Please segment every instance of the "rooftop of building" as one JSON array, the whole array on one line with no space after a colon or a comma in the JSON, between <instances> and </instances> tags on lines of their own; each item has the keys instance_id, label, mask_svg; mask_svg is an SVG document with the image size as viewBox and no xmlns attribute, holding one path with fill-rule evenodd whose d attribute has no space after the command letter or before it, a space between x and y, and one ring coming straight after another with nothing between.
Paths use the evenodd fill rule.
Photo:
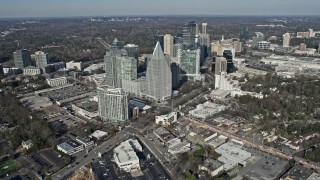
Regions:
<instances>
[{"instance_id":1,"label":"rooftop of building","mask_svg":"<svg viewBox=\"0 0 320 180\"><path fill-rule=\"evenodd\" d=\"M81 144L77 142L70 139L57 145L58 146L66 151L69 151L77 147L82 146Z\"/></svg>"},{"instance_id":2,"label":"rooftop of building","mask_svg":"<svg viewBox=\"0 0 320 180\"><path fill-rule=\"evenodd\" d=\"M199 164L199 165L207 168L211 171L214 171L224 165L224 163L217 160L211 159L212 158L208 158L206 159Z\"/></svg>"},{"instance_id":3,"label":"rooftop of building","mask_svg":"<svg viewBox=\"0 0 320 180\"><path fill-rule=\"evenodd\" d=\"M155 129L153 132L163 140L165 140L169 141L174 138L174 135L169 132L168 130L163 127L158 127L160 128Z\"/></svg>"},{"instance_id":4,"label":"rooftop of building","mask_svg":"<svg viewBox=\"0 0 320 180\"><path fill-rule=\"evenodd\" d=\"M176 113L178 112L171 112L171 113L164 115L157 116L163 118L164 119L168 119L178 114Z\"/></svg>"},{"instance_id":5,"label":"rooftop of building","mask_svg":"<svg viewBox=\"0 0 320 180\"><path fill-rule=\"evenodd\" d=\"M139 159L134 149L130 143L130 141L131 139L128 140L123 142L118 146L114 149L114 152L116 157L120 163L128 162L129 161L134 161L139 160Z\"/></svg>"},{"instance_id":6,"label":"rooftop of building","mask_svg":"<svg viewBox=\"0 0 320 180\"><path fill-rule=\"evenodd\" d=\"M97 130L91 134L90 137L94 137L98 139L102 138L103 137L108 135L108 133L100 130Z\"/></svg>"},{"instance_id":7,"label":"rooftop of building","mask_svg":"<svg viewBox=\"0 0 320 180\"><path fill-rule=\"evenodd\" d=\"M251 153L245 150L241 141L231 140L230 141L218 147L215 151L220 154L223 155L217 159L222 162L226 164L224 165L225 169L229 169L241 163L244 164L246 164L246 160L251 157Z\"/></svg>"},{"instance_id":8,"label":"rooftop of building","mask_svg":"<svg viewBox=\"0 0 320 180\"><path fill-rule=\"evenodd\" d=\"M275 179L288 168L289 168L289 163L287 160L281 159L272 155L270 155L262 153L262 154L255 157L254 161L250 161L250 163L238 173L238 177L242 177L244 176L251 180L264 180Z\"/></svg>"},{"instance_id":9,"label":"rooftop of building","mask_svg":"<svg viewBox=\"0 0 320 180\"><path fill-rule=\"evenodd\" d=\"M75 140L80 141L84 143L87 143L91 142L90 138L86 137L81 137L79 136L75 138L77 139Z\"/></svg>"},{"instance_id":10,"label":"rooftop of building","mask_svg":"<svg viewBox=\"0 0 320 180\"><path fill-rule=\"evenodd\" d=\"M305 180L319 180L320 178L320 174L313 172L315 173L313 173Z\"/></svg>"},{"instance_id":11,"label":"rooftop of building","mask_svg":"<svg viewBox=\"0 0 320 180\"><path fill-rule=\"evenodd\" d=\"M98 111L98 102L94 101L84 101L86 102L82 102L75 104L76 106L86 111L90 112L94 112Z\"/></svg>"},{"instance_id":12,"label":"rooftop of building","mask_svg":"<svg viewBox=\"0 0 320 180\"><path fill-rule=\"evenodd\" d=\"M282 179L286 179L287 177L287 179L291 178L289 179L300 180L305 180L314 172L310 169L308 169L300 165L296 165L292 168L286 173L282 176Z\"/></svg>"}]
</instances>

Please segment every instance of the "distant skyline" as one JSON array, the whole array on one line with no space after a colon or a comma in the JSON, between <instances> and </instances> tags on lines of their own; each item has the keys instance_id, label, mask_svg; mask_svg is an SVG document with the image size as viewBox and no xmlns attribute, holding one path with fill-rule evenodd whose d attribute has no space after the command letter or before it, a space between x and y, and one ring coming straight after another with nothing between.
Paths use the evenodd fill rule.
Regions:
<instances>
[{"instance_id":1,"label":"distant skyline","mask_svg":"<svg viewBox=\"0 0 320 180\"><path fill-rule=\"evenodd\" d=\"M80 16L109 16L132 15L256 15L260 16L279 15L320 15L319 6L320 8L320 0L235 0L183 0L89 0L20 0L0 0L0 18L34 17L57 17Z\"/></svg>"}]
</instances>

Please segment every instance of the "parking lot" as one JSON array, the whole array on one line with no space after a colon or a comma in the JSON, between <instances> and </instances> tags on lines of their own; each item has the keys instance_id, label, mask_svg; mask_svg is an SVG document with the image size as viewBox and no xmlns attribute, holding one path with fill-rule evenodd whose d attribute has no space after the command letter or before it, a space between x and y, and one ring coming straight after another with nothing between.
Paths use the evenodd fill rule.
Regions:
<instances>
[{"instance_id":1,"label":"parking lot","mask_svg":"<svg viewBox=\"0 0 320 180\"><path fill-rule=\"evenodd\" d=\"M70 159L63 157L59 154L53 150L44 150L37 153L32 156L32 159L41 166L45 168L48 171L55 171L66 165L66 164L70 162Z\"/></svg>"},{"instance_id":2,"label":"parking lot","mask_svg":"<svg viewBox=\"0 0 320 180\"><path fill-rule=\"evenodd\" d=\"M41 93L38 95L42 96L47 97L52 101L55 102L64 99L66 99L83 94L88 92L85 88L79 85L77 85L75 86L67 87L50 91Z\"/></svg>"}]
</instances>

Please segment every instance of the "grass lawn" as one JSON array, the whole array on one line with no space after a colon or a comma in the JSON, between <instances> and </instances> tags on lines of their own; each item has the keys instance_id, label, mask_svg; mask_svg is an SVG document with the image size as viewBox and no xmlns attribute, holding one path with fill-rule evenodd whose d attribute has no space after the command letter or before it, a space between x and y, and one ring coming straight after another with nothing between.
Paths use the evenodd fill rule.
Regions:
<instances>
[{"instance_id":1,"label":"grass lawn","mask_svg":"<svg viewBox=\"0 0 320 180\"><path fill-rule=\"evenodd\" d=\"M188 180L196 180L196 177L193 175L188 171L187 171L184 173L184 177Z\"/></svg>"},{"instance_id":2,"label":"grass lawn","mask_svg":"<svg viewBox=\"0 0 320 180\"><path fill-rule=\"evenodd\" d=\"M0 176L2 176L15 170L16 170L17 166L14 160L6 160L8 161L0 162Z\"/></svg>"},{"instance_id":3,"label":"grass lawn","mask_svg":"<svg viewBox=\"0 0 320 180\"><path fill-rule=\"evenodd\" d=\"M203 148L199 149L195 151L194 151L193 155L196 157L198 157L203 156L205 152Z\"/></svg>"}]
</instances>

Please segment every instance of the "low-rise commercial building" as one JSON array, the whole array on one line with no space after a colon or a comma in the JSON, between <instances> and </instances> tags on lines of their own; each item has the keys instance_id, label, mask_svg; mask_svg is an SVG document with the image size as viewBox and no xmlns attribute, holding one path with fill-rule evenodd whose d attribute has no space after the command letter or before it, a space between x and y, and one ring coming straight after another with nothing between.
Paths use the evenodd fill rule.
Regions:
<instances>
[{"instance_id":1,"label":"low-rise commercial building","mask_svg":"<svg viewBox=\"0 0 320 180\"><path fill-rule=\"evenodd\" d=\"M207 159L205 160L201 163L199 165L199 170L207 171L212 177L214 177L218 175L222 172L223 172L224 168L223 167L224 163L221 162L213 159Z\"/></svg>"},{"instance_id":2,"label":"low-rise commercial building","mask_svg":"<svg viewBox=\"0 0 320 180\"><path fill-rule=\"evenodd\" d=\"M82 137L78 137L80 136L76 137L76 141L80 143L81 144L86 148L90 147L94 145L94 142L88 138Z\"/></svg>"},{"instance_id":3,"label":"low-rise commercial building","mask_svg":"<svg viewBox=\"0 0 320 180\"><path fill-rule=\"evenodd\" d=\"M83 65L82 67L82 62L78 62L70 61L71 62L67 62L66 65L66 69L73 69L82 71Z\"/></svg>"},{"instance_id":4,"label":"low-rise commercial building","mask_svg":"<svg viewBox=\"0 0 320 180\"><path fill-rule=\"evenodd\" d=\"M320 174L316 173L312 173L306 180L319 180L320 178Z\"/></svg>"},{"instance_id":5,"label":"low-rise commercial building","mask_svg":"<svg viewBox=\"0 0 320 180\"><path fill-rule=\"evenodd\" d=\"M279 179L282 180L305 180L314 172L310 169L308 169L304 167L301 165L296 165L292 168Z\"/></svg>"},{"instance_id":6,"label":"low-rise commercial building","mask_svg":"<svg viewBox=\"0 0 320 180\"><path fill-rule=\"evenodd\" d=\"M246 161L251 157L251 153L246 151L243 146L244 144L243 142L235 140L234 141L233 139L228 142L222 145L215 149L215 151L222 155L217 159L220 161L224 163L224 170L226 170L227 171L232 169L239 165L244 166L246 166L247 162Z\"/></svg>"},{"instance_id":7,"label":"low-rise commercial building","mask_svg":"<svg viewBox=\"0 0 320 180\"><path fill-rule=\"evenodd\" d=\"M174 135L165 128L164 127L160 127L154 130L153 131L153 132L156 136L157 137L163 142L164 142L164 143L169 141L174 138L175 138Z\"/></svg>"},{"instance_id":8,"label":"low-rise commercial building","mask_svg":"<svg viewBox=\"0 0 320 180\"><path fill-rule=\"evenodd\" d=\"M61 78L47 79L47 84L51 86L52 87L56 87L66 85L68 82L66 77L59 77Z\"/></svg>"},{"instance_id":9,"label":"low-rise commercial building","mask_svg":"<svg viewBox=\"0 0 320 180\"><path fill-rule=\"evenodd\" d=\"M98 102L94 101L87 101L85 102L78 103L76 104L72 104L72 109L76 114L84 117L90 119L94 118L99 116L98 106Z\"/></svg>"},{"instance_id":10,"label":"low-rise commercial building","mask_svg":"<svg viewBox=\"0 0 320 180\"><path fill-rule=\"evenodd\" d=\"M188 113L197 118L201 118L203 119L208 118L208 117L218 113L226 109L227 107L227 106L216 104L208 101L202 104L197 105L196 109L189 111L190 112Z\"/></svg>"},{"instance_id":11,"label":"low-rise commercial building","mask_svg":"<svg viewBox=\"0 0 320 180\"><path fill-rule=\"evenodd\" d=\"M57 149L65 154L70 155L72 155L76 153L80 152L84 150L84 146L81 144L77 142L72 140L69 140L67 141L57 145Z\"/></svg>"},{"instance_id":12,"label":"low-rise commercial building","mask_svg":"<svg viewBox=\"0 0 320 180\"><path fill-rule=\"evenodd\" d=\"M90 135L88 136L91 138L98 140L102 139L108 135L108 133L100 130L97 130Z\"/></svg>"},{"instance_id":13,"label":"low-rise commercial building","mask_svg":"<svg viewBox=\"0 0 320 180\"><path fill-rule=\"evenodd\" d=\"M207 141L207 144L213 148L217 148L218 147L226 142L228 138L225 136L221 135L209 141Z\"/></svg>"},{"instance_id":14,"label":"low-rise commercial building","mask_svg":"<svg viewBox=\"0 0 320 180\"><path fill-rule=\"evenodd\" d=\"M270 42L265 41L262 41L258 42L258 48L262 50L266 50L270 49Z\"/></svg>"},{"instance_id":15,"label":"low-rise commercial building","mask_svg":"<svg viewBox=\"0 0 320 180\"><path fill-rule=\"evenodd\" d=\"M156 124L164 125L168 126L172 123L177 121L177 119L178 113L176 112L171 112L170 114L158 116L155 117Z\"/></svg>"},{"instance_id":16,"label":"low-rise commercial building","mask_svg":"<svg viewBox=\"0 0 320 180\"><path fill-rule=\"evenodd\" d=\"M177 138L173 138L175 139L172 139L166 143L166 145L168 148L168 152L174 155L190 151L191 149L191 143L187 141L181 141L181 139Z\"/></svg>"},{"instance_id":17,"label":"low-rise commercial building","mask_svg":"<svg viewBox=\"0 0 320 180\"><path fill-rule=\"evenodd\" d=\"M23 73L22 72L22 70L18 68L13 67L11 68L3 68L3 73L6 75L10 76L11 75L15 75Z\"/></svg>"},{"instance_id":18,"label":"low-rise commercial building","mask_svg":"<svg viewBox=\"0 0 320 180\"><path fill-rule=\"evenodd\" d=\"M42 70L40 68L36 67L28 66L30 67L27 67L23 69L23 73L24 75L28 75L33 76L34 75L38 75L42 74Z\"/></svg>"},{"instance_id":19,"label":"low-rise commercial building","mask_svg":"<svg viewBox=\"0 0 320 180\"><path fill-rule=\"evenodd\" d=\"M117 164L120 169L126 172L130 172L138 170L140 170L139 158L138 157L135 151L142 151L142 148L138 141L136 140L129 139L129 140L123 142L113 150L114 154L113 157L116 164Z\"/></svg>"}]
</instances>

